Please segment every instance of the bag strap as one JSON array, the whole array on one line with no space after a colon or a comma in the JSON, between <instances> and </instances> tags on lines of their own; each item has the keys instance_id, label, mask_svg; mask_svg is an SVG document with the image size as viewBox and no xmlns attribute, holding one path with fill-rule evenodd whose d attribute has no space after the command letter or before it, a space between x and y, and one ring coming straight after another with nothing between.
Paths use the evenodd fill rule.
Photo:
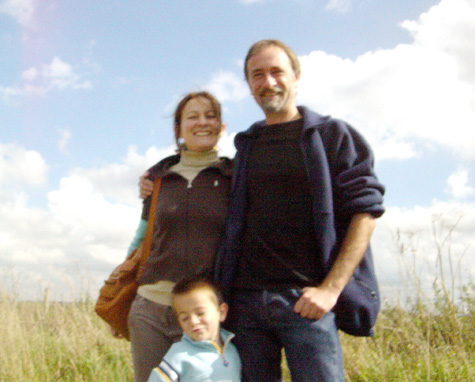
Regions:
<instances>
[{"instance_id":1,"label":"bag strap","mask_svg":"<svg viewBox=\"0 0 475 382\"><path fill-rule=\"evenodd\" d=\"M143 242L143 255L138 266L142 267L148 257L150 250L152 240L154 224L156 212L157 201L161 183L161 179L159 176L154 182L153 191L151 199L151 203L148 218L145 234Z\"/></svg>"}]
</instances>

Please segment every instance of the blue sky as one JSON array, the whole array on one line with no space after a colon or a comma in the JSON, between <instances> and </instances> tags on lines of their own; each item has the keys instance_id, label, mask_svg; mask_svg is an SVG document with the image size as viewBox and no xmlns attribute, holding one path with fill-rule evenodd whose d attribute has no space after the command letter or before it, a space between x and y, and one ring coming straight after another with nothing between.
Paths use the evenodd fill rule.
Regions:
<instances>
[{"instance_id":1,"label":"blue sky","mask_svg":"<svg viewBox=\"0 0 475 382\"><path fill-rule=\"evenodd\" d=\"M470 0L384 0L284 0L116 1L0 0L0 272L5 273L3 288L31 299L48 286L57 299L95 290L110 269L122 259L140 217L140 202L137 196L137 177L149 166L174 150L170 115L179 97L191 90L208 89L222 101L228 134L221 140L222 155L233 156L232 136L264 116L251 98L242 74L242 62L249 46L261 38L278 38L290 45L302 60L302 76L298 100L318 112L346 120L364 134L375 150L377 174L387 187L386 204L389 210L379 222L373 241L378 272L384 292L391 297L405 281L403 275L412 268L428 286L441 274L436 262L438 254L446 261L450 252L457 265L451 276L455 279L473 280L475 273L474 249L475 213L475 3Z\"/></svg>"}]
</instances>

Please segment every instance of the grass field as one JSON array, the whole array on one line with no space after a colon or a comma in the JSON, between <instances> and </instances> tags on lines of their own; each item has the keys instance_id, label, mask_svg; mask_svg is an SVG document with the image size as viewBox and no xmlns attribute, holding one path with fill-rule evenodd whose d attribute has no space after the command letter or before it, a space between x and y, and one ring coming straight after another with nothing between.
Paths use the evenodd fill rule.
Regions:
<instances>
[{"instance_id":1,"label":"grass field","mask_svg":"<svg viewBox=\"0 0 475 382\"><path fill-rule=\"evenodd\" d=\"M436 298L428 302L420 297L404 308L399 304L384 307L377 324L375 338L358 338L342 335L347 381L475 381L475 285L470 285L463 288L460 301L456 305L443 290L436 290ZM110 334L108 328L93 312L93 302L86 300L73 303L43 302L20 302L4 293L0 300L0 336L2 344L0 348L0 381L5 382L20 382L87 381L116 382L132 380L131 360L128 341L114 339ZM287 373L284 369L285 379L290 380Z\"/></svg>"}]
</instances>

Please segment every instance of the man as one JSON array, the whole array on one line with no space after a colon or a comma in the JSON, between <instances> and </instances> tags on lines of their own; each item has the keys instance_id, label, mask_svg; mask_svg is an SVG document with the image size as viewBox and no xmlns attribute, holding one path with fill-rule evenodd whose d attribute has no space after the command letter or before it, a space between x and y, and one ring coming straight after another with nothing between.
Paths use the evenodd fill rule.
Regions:
<instances>
[{"instance_id":1,"label":"man","mask_svg":"<svg viewBox=\"0 0 475 382\"><path fill-rule=\"evenodd\" d=\"M281 353L284 349L293 382L308 381L345 381L338 328L357 335L371 335L379 304L376 280L374 276L369 243L375 224L374 219L383 214L382 197L385 190L374 175L372 152L362 136L344 122L319 115L304 107L297 107L295 97L300 78L300 65L295 53L281 41L263 39L250 48L245 61L245 76L253 96L265 115L265 121L259 122L235 137L236 153L230 206L225 238L216 263L216 280L228 294L231 306L227 324L236 335L234 342L242 360L242 381L247 382L275 382L281 380ZM149 192L142 181L141 196ZM362 309L361 302L367 303L367 309Z\"/></svg>"},{"instance_id":2,"label":"man","mask_svg":"<svg viewBox=\"0 0 475 382\"><path fill-rule=\"evenodd\" d=\"M227 325L236 334L235 341L243 363L243 382L272 382L281 380L281 351L284 350L293 381L344 381L342 353L333 309L365 255L369 256L369 241L375 225L374 219L383 214L382 197L384 189L374 176L372 153L363 138L344 122L321 116L304 107L297 107L295 97L300 78L300 65L294 52L282 42L275 40L262 40L251 46L245 61L245 73L252 95L265 114L265 120L238 134L235 140L237 151L235 162L230 210L224 242L216 265L216 280L230 293L231 310ZM363 272L372 272L372 264L365 262Z\"/></svg>"}]
</instances>

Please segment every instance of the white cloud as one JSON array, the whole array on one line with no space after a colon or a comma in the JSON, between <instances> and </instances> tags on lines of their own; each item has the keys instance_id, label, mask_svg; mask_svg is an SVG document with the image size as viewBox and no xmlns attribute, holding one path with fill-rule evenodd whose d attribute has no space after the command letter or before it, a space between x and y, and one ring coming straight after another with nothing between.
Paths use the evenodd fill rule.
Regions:
<instances>
[{"instance_id":1,"label":"white cloud","mask_svg":"<svg viewBox=\"0 0 475 382\"><path fill-rule=\"evenodd\" d=\"M403 295L412 294L421 290L429 297L432 296L434 283L440 286L442 282L451 291L456 290L467 283L475 280L475 263L473 259L473 251L475 247L475 239L473 235L475 228L475 203L448 203L435 200L430 206L416 206L410 209L389 208L383 217L378 220L376 229L372 239L372 245L377 272L384 296L391 299L395 298L399 294Z\"/></svg>"},{"instance_id":2,"label":"white cloud","mask_svg":"<svg viewBox=\"0 0 475 382\"><path fill-rule=\"evenodd\" d=\"M403 23L406 28L410 28L415 38L414 43L398 46L390 50L381 50L366 53L353 61L317 51L301 57L302 69L302 78L299 90L299 101L323 113L330 113L355 125L371 142L379 158L406 158L410 155L417 155L416 147L423 149L421 143L445 146L462 155L473 156L475 152L475 129L470 127L475 125L475 86L469 79L475 78L474 55L472 47L475 37L475 2L459 0L453 2L444 0L416 21ZM379 150L394 143L405 148L401 153L395 150ZM448 49L448 40L456 41L460 49ZM438 23L441 13L444 17L444 23ZM445 37L431 39L432 35Z\"/></svg>"},{"instance_id":3,"label":"white cloud","mask_svg":"<svg viewBox=\"0 0 475 382\"><path fill-rule=\"evenodd\" d=\"M266 1L269 1L267 0L238 0L242 3L245 4L249 4L262 3Z\"/></svg>"},{"instance_id":4,"label":"white cloud","mask_svg":"<svg viewBox=\"0 0 475 382\"><path fill-rule=\"evenodd\" d=\"M68 288L64 284L65 279L74 278L78 270L86 270L93 283L94 292L107 272L124 257L128 244L139 221L140 209L120 204L113 204L105 200L86 179L82 179L76 176L72 176L63 179L59 188L48 193L49 206L45 209L33 208L27 204L27 197L23 194L10 195L7 201L0 194L0 230L2 238L0 242L0 270L15 269L28 274L28 278L23 278L18 292L22 298L34 298L40 288L49 287L54 298L72 298L78 295L69 294ZM84 290L74 292L87 292Z\"/></svg>"},{"instance_id":5,"label":"white cloud","mask_svg":"<svg viewBox=\"0 0 475 382\"><path fill-rule=\"evenodd\" d=\"M468 183L469 179L468 175L469 175L468 171L464 169L460 169L451 175L447 180L447 192L454 197L458 199L462 199L475 194L475 188L470 186Z\"/></svg>"},{"instance_id":6,"label":"white cloud","mask_svg":"<svg viewBox=\"0 0 475 382\"><path fill-rule=\"evenodd\" d=\"M226 132L221 138L218 145L219 150L219 154L220 156L224 156L230 158L234 158L236 151L236 149L234 145L234 140L236 133L229 135Z\"/></svg>"},{"instance_id":7,"label":"white cloud","mask_svg":"<svg viewBox=\"0 0 475 382\"><path fill-rule=\"evenodd\" d=\"M242 79L238 77L235 73L228 71L221 71L213 76L212 80L204 87L207 89L213 94L222 102L233 101L239 101L245 98L249 95L249 91L247 83Z\"/></svg>"},{"instance_id":8,"label":"white cloud","mask_svg":"<svg viewBox=\"0 0 475 382\"><path fill-rule=\"evenodd\" d=\"M87 179L95 188L99 192L106 198L111 201L118 203L122 203L133 206L137 206L139 202L138 197L138 182L139 176L143 174L146 169L150 167L164 157L175 154L175 146L174 145L161 149L151 146L143 155L139 154L134 146L129 147L127 154L122 163L112 163L99 168L89 169L78 168L73 170L72 174L81 178ZM234 140L235 134L229 135L225 133L219 142L219 155L233 158L235 153Z\"/></svg>"},{"instance_id":9,"label":"white cloud","mask_svg":"<svg viewBox=\"0 0 475 382\"><path fill-rule=\"evenodd\" d=\"M152 148L143 156L131 152L121 164L112 164L96 170L76 169L69 175L62 178L58 188L47 192L48 205L44 208L33 208L28 204L29 198L26 192L9 192L4 186L7 181L11 188L26 183L38 183L38 178L42 180L46 166L40 155L13 145L0 145L0 176L0 272L10 275L9 269L17 269L22 279L18 292L23 298L35 298L40 288L49 287L54 298L72 298L66 283L78 284L84 281L83 277L76 279L78 272L86 272L92 284L88 291L96 292L100 283L109 271L125 257L127 248L140 219L141 202L138 197L137 178L146 167L160 158L150 158L161 151ZM112 187L116 187L116 197ZM78 293L87 290L74 290ZM44 168L37 164L42 163Z\"/></svg>"},{"instance_id":10,"label":"white cloud","mask_svg":"<svg viewBox=\"0 0 475 382\"><path fill-rule=\"evenodd\" d=\"M0 95L3 102L7 104L13 104L15 99L20 96L24 94L24 91L16 86L7 86L9 87L0 86Z\"/></svg>"},{"instance_id":11,"label":"white cloud","mask_svg":"<svg viewBox=\"0 0 475 382\"><path fill-rule=\"evenodd\" d=\"M93 187L107 199L116 203L122 203L133 206L141 205L138 196L138 178L147 169L164 157L175 153L175 147L171 146L163 149L159 149L152 147L147 150L144 155L138 154L134 146L130 146L126 155L121 163L113 163L104 165L103 167L90 169L78 168L74 169L72 173L82 179L86 179L95 186Z\"/></svg>"},{"instance_id":12,"label":"white cloud","mask_svg":"<svg viewBox=\"0 0 475 382\"><path fill-rule=\"evenodd\" d=\"M79 74L75 72L72 65L55 56L49 64L43 64L40 69L33 67L25 71L23 74L26 84L32 88L41 89L45 92L55 89L63 90L66 89L88 89L92 87L91 81L87 80L83 80ZM30 75L34 73L34 77Z\"/></svg>"},{"instance_id":13,"label":"white cloud","mask_svg":"<svg viewBox=\"0 0 475 382\"><path fill-rule=\"evenodd\" d=\"M442 0L439 4L433 7L427 12L422 14L418 21L406 21L401 24L403 28L407 29L414 37L416 43L424 46L442 50L455 58L459 66L459 75L465 80L470 82L475 86L475 72L473 64L475 61L475 51L473 48L473 42L475 38L475 5L473 1L469 0Z\"/></svg>"},{"instance_id":14,"label":"white cloud","mask_svg":"<svg viewBox=\"0 0 475 382\"><path fill-rule=\"evenodd\" d=\"M348 12L351 6L351 0L330 0L326 6L325 8L328 10L332 10L340 13L344 13Z\"/></svg>"},{"instance_id":15,"label":"white cloud","mask_svg":"<svg viewBox=\"0 0 475 382\"><path fill-rule=\"evenodd\" d=\"M25 184L31 186L41 186L45 184L47 178L48 168L43 158L37 151L27 150L15 144L4 144L0 143L0 186L5 189L6 186L10 186L16 184Z\"/></svg>"},{"instance_id":16,"label":"white cloud","mask_svg":"<svg viewBox=\"0 0 475 382\"><path fill-rule=\"evenodd\" d=\"M301 58L304 71L299 96L301 101L318 111L346 119L364 133L378 153L378 158L409 158L419 154L423 148L421 143L444 145L469 155L474 152L474 76L472 43L475 39L473 32L475 3L459 0L443 1L416 21L401 24L414 35L414 43L368 53L354 60L347 60L321 52L314 52ZM140 216L137 181L143 170L165 156L175 152L173 147L160 150L153 147L141 155L132 146L120 162L107 164L99 168L76 168L62 178L58 186L47 193L48 205L44 208L31 208L27 191L16 193L9 192L24 185L45 186L49 167L40 154L14 144L0 144L0 268L10 275L9 266L21 272L21 288L27 297L37 293L37 285L49 286L57 297L71 284L80 284L84 278L81 269L86 269L94 292L109 270L123 258ZM437 269L438 255L442 257L447 271L452 260L460 280L474 279L475 269L472 253L474 247L475 205L471 203L435 201L429 206L408 209L390 208L378 223L373 242L376 265L382 286L397 285L400 281L394 271L402 264L411 267L428 288L440 273ZM5 98L26 94L44 94L50 90L72 89L91 86L74 66L56 57L48 64L31 67L23 72L21 85L0 88L0 93ZM208 87L222 101L240 100L249 93L243 80L225 71L212 78ZM457 199L472 195L474 190L469 181L469 171L464 169L456 172L447 180L448 191ZM221 141L222 155L234 156L233 135L225 135ZM63 130L59 148L67 149L68 130Z\"/></svg>"},{"instance_id":17,"label":"white cloud","mask_svg":"<svg viewBox=\"0 0 475 382\"><path fill-rule=\"evenodd\" d=\"M175 147L160 149L151 146L144 154L140 154L131 146L121 163L111 163L98 168L76 168L61 179L58 187L47 192L47 208L32 208L28 203L28 193L6 193L5 182L21 184L43 182L47 166L39 154L14 145L0 145L0 272L11 275L10 268L22 271L19 276L22 280L18 293L24 298L36 298L41 288L51 288L52 298L70 298L77 296L68 293L96 292L107 273L125 257L126 251L139 222L142 203L138 196L138 177L148 168L164 157L175 153ZM233 136L225 134L220 142L220 155L234 156ZM69 285L84 282L84 272L91 289L85 290L70 289Z\"/></svg>"},{"instance_id":18,"label":"white cloud","mask_svg":"<svg viewBox=\"0 0 475 382\"><path fill-rule=\"evenodd\" d=\"M32 96L43 96L47 93L54 90L83 89L90 89L94 86L91 81L85 78L77 72L73 65L62 60L58 57L54 57L49 63L31 67L25 70L21 74L21 83L6 87L0 86L0 94L5 103L12 102L15 97L23 96L27 95Z\"/></svg>"},{"instance_id":19,"label":"white cloud","mask_svg":"<svg viewBox=\"0 0 475 382\"><path fill-rule=\"evenodd\" d=\"M67 146L71 137L71 130L69 129L58 129L59 138L58 145L59 150L64 153L67 153Z\"/></svg>"},{"instance_id":20,"label":"white cloud","mask_svg":"<svg viewBox=\"0 0 475 382\"><path fill-rule=\"evenodd\" d=\"M2 186L0 193L0 272L11 275L10 268L20 270L22 281L19 292L23 297L36 298L41 288L50 287L53 298L71 298L73 291L95 293L106 275L123 257L139 221L141 204L138 195L137 181L143 170L175 150L172 146L162 151L152 147L143 154L138 153L132 146L121 163L112 163L96 169L77 168L61 179L59 186L47 193L48 205L43 209L29 207L27 194L6 195ZM383 291L387 297L393 298L395 289L400 281L395 270L405 266L412 266L411 261L417 260L416 275L424 281L424 288L429 288L437 272L436 265L438 250L434 237L443 245L444 262L447 266L448 247L443 235L451 231L451 250L458 274L463 274L463 281L474 276L475 268L468 253L474 246L473 232L475 228L475 203L447 203L435 201L430 207L415 207L411 209L390 208L379 222L373 241L376 264ZM235 135L225 135L220 142L222 155L233 156L235 151L232 142ZM77 290L74 286L86 281L88 285ZM431 228L433 224L439 234L435 236ZM406 248L401 252L401 242ZM25 151L17 147L15 152ZM401 238L397 242L397 232Z\"/></svg>"},{"instance_id":21,"label":"white cloud","mask_svg":"<svg viewBox=\"0 0 475 382\"><path fill-rule=\"evenodd\" d=\"M12 17L20 24L25 27L27 27L31 25L33 17L37 4L37 0L5 0L0 3L0 12L8 15Z\"/></svg>"},{"instance_id":22,"label":"white cloud","mask_svg":"<svg viewBox=\"0 0 475 382\"><path fill-rule=\"evenodd\" d=\"M22 79L27 82L31 82L35 80L38 76L39 74L37 68L33 67L26 70L21 74Z\"/></svg>"}]
</instances>

